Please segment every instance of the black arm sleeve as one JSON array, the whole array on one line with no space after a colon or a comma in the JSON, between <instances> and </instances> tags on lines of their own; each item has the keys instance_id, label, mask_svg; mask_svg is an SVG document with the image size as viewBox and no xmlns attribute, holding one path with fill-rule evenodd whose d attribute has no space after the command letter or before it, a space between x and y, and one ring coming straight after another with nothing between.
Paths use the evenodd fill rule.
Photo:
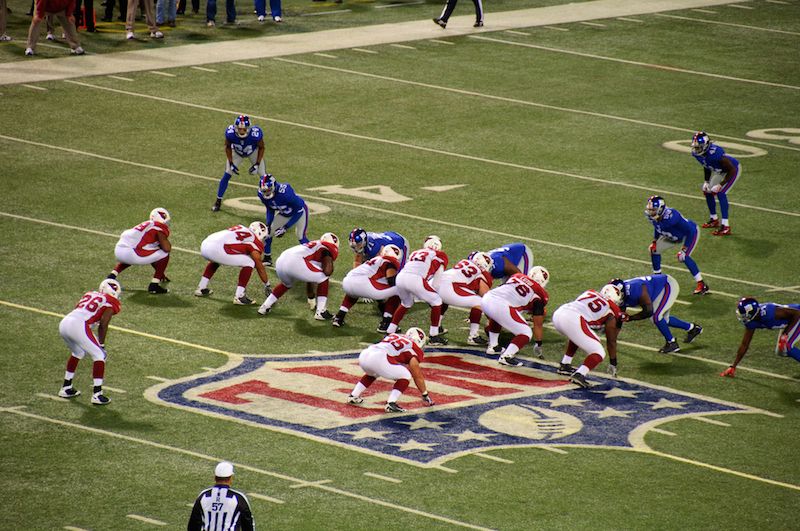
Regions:
<instances>
[{"instance_id":1,"label":"black arm sleeve","mask_svg":"<svg viewBox=\"0 0 800 531\"><path fill-rule=\"evenodd\" d=\"M396 284L396 274L395 276L387 277L386 278L388 285L394 287Z\"/></svg>"},{"instance_id":2,"label":"black arm sleeve","mask_svg":"<svg viewBox=\"0 0 800 531\"><path fill-rule=\"evenodd\" d=\"M203 524L202 519L202 508L200 503L200 499L199 495L193 506L187 528L188 531L202 531Z\"/></svg>"},{"instance_id":3,"label":"black arm sleeve","mask_svg":"<svg viewBox=\"0 0 800 531\"><path fill-rule=\"evenodd\" d=\"M241 531L255 531L255 524L253 516L250 509L249 505L244 497L240 496L239 502L240 504L240 517L239 522L241 527Z\"/></svg>"},{"instance_id":4,"label":"black arm sleeve","mask_svg":"<svg viewBox=\"0 0 800 531\"><path fill-rule=\"evenodd\" d=\"M544 315L545 311L545 306L544 302L540 299L539 299L535 301L534 300L531 311L531 314L535 316L540 316Z\"/></svg>"}]
</instances>

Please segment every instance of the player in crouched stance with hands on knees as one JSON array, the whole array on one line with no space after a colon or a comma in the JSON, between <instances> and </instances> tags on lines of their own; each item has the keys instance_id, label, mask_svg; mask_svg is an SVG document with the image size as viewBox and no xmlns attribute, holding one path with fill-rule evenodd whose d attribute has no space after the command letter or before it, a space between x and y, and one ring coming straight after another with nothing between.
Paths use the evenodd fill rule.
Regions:
<instances>
[{"instance_id":1,"label":"player in crouched stance with hands on knees","mask_svg":"<svg viewBox=\"0 0 800 531\"><path fill-rule=\"evenodd\" d=\"M556 373L569 376L570 381L584 388L591 387L584 377L599 364L607 356L602 344L592 328L604 328L610 360L609 372L613 377L617 377L617 359L616 342L618 333L625 318L618 305L622 302L622 294L617 286L608 283L599 293L593 290L584 291L576 300L561 306L553 314L553 323L557 331L568 338L567 350ZM581 366L576 370L571 365L571 361L578 348L586 352L587 356Z\"/></svg>"},{"instance_id":2,"label":"player in crouched stance with hands on knees","mask_svg":"<svg viewBox=\"0 0 800 531\"><path fill-rule=\"evenodd\" d=\"M363 350L359 356L359 366L366 372L348 397L347 402L354 405L363 403L362 393L380 376L395 382L385 405L385 411L390 413L405 412L404 408L398 405L397 401L408 386L412 378L421 394L423 402L429 407L435 404L429 396L420 364L424 358L423 349L428 339L425 334L420 328L412 327L404 335L396 334L389 334L382 341Z\"/></svg>"}]
</instances>

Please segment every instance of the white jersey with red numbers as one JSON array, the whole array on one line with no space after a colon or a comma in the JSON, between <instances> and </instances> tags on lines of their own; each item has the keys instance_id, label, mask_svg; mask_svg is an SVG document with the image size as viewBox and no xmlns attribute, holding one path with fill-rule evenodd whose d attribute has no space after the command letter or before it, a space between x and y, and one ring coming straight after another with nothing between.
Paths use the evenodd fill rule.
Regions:
<instances>
[{"instance_id":1,"label":"white jersey with red numbers","mask_svg":"<svg viewBox=\"0 0 800 531\"><path fill-rule=\"evenodd\" d=\"M482 271L473 263L468 260L461 260L453 268L442 273L436 280L435 286L444 303L454 306L465 308L472 308L481 304L481 297L478 293L482 281L490 287L492 282L490 273Z\"/></svg>"},{"instance_id":2,"label":"white jersey with red numbers","mask_svg":"<svg viewBox=\"0 0 800 531\"><path fill-rule=\"evenodd\" d=\"M160 249L158 234L161 233L168 237L170 233L169 228L166 224L149 220L123 232L117 245L123 247L132 249L137 256L144 257L151 255Z\"/></svg>"},{"instance_id":3,"label":"white jersey with red numbers","mask_svg":"<svg viewBox=\"0 0 800 531\"><path fill-rule=\"evenodd\" d=\"M622 313L619 307L615 304L602 297L599 293L593 290L587 290L580 295L576 300L562 306L562 308L569 309L581 315L590 327L598 327L604 324L608 318L612 317L619 319Z\"/></svg>"},{"instance_id":4,"label":"white jersey with red numbers","mask_svg":"<svg viewBox=\"0 0 800 531\"><path fill-rule=\"evenodd\" d=\"M99 321L106 310L110 308L115 315L121 309L119 301L113 296L95 291L90 291L83 296L74 309L61 320L59 327L60 335L74 357L82 359L88 352L94 361L103 361L106 357L105 351L100 345L91 329L91 325Z\"/></svg>"},{"instance_id":5,"label":"white jersey with red numbers","mask_svg":"<svg viewBox=\"0 0 800 531\"><path fill-rule=\"evenodd\" d=\"M399 364L408 365L412 357L416 357L419 362L423 362L424 353L411 339L404 335L398 334L389 334L381 341L373 346L384 351L390 364L396 365Z\"/></svg>"},{"instance_id":6,"label":"white jersey with red numbers","mask_svg":"<svg viewBox=\"0 0 800 531\"><path fill-rule=\"evenodd\" d=\"M317 240L292 247L283 252L278 258L275 264L277 274L283 284L290 288L296 281L320 283L328 279L323 270L322 261L324 256L329 255L335 261L338 256L338 248L332 243Z\"/></svg>"},{"instance_id":7,"label":"white jersey with red numbers","mask_svg":"<svg viewBox=\"0 0 800 531\"><path fill-rule=\"evenodd\" d=\"M427 249L419 249L410 254L401 272L407 274L413 274L421 277L429 281L439 270L447 267L448 261L448 257L444 252Z\"/></svg>"},{"instance_id":8,"label":"white jersey with red numbers","mask_svg":"<svg viewBox=\"0 0 800 531\"><path fill-rule=\"evenodd\" d=\"M521 273L516 273L510 277L506 283L488 292L487 296L503 300L510 307L520 311L524 311L531 310L535 301L540 300L546 304L549 298L548 294L541 286L526 275Z\"/></svg>"},{"instance_id":9,"label":"white jersey with red numbers","mask_svg":"<svg viewBox=\"0 0 800 531\"><path fill-rule=\"evenodd\" d=\"M65 318L75 319L84 322L89 326L99 321L106 308L111 308L114 314L119 313L121 306L119 300L113 296L95 291L91 291L84 294L75 307Z\"/></svg>"},{"instance_id":10,"label":"white jersey with red numbers","mask_svg":"<svg viewBox=\"0 0 800 531\"><path fill-rule=\"evenodd\" d=\"M363 350L359 356L359 365L366 374L375 377L382 377L394 381L402 379L410 380L412 377L407 365L414 356L420 362L424 359L423 351L406 336L395 334L389 334L382 341Z\"/></svg>"},{"instance_id":11,"label":"white jersey with red numbers","mask_svg":"<svg viewBox=\"0 0 800 531\"><path fill-rule=\"evenodd\" d=\"M251 253L256 252L259 256L263 253L264 247L261 241L247 226L237 225L212 234L205 238L201 244L201 255L208 260L224 265L239 267L256 267Z\"/></svg>"},{"instance_id":12,"label":"white jersey with red numbers","mask_svg":"<svg viewBox=\"0 0 800 531\"><path fill-rule=\"evenodd\" d=\"M378 256L367 261L350 271L343 280L342 287L346 294L355 297L364 297L376 300L384 300L396 294L396 288L390 285L386 276L388 270L392 269L396 271L400 269L399 261L393 257L384 257Z\"/></svg>"}]
</instances>

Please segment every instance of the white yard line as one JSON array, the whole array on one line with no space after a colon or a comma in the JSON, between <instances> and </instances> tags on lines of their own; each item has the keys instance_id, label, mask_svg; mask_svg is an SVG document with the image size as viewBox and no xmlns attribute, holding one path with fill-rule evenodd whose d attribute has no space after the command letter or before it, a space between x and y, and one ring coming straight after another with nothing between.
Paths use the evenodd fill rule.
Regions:
<instances>
[{"instance_id":1,"label":"white yard line","mask_svg":"<svg viewBox=\"0 0 800 531\"><path fill-rule=\"evenodd\" d=\"M160 382L168 382L171 380L169 379L157 376L151 375L149 375L145 378L152 380Z\"/></svg>"},{"instance_id":2,"label":"white yard line","mask_svg":"<svg viewBox=\"0 0 800 531\"><path fill-rule=\"evenodd\" d=\"M162 521L135 514L129 514L125 517L132 519L140 521L146 523L158 526L164 526L168 525L167 523Z\"/></svg>"},{"instance_id":3,"label":"white yard line","mask_svg":"<svg viewBox=\"0 0 800 531\"><path fill-rule=\"evenodd\" d=\"M89 531L89 530L72 526L65 526L63 529L67 531Z\"/></svg>"},{"instance_id":4,"label":"white yard line","mask_svg":"<svg viewBox=\"0 0 800 531\"><path fill-rule=\"evenodd\" d=\"M159 71L150 71L149 73L162 76L165 77L177 77L176 75L171 73Z\"/></svg>"},{"instance_id":5,"label":"white yard line","mask_svg":"<svg viewBox=\"0 0 800 531\"><path fill-rule=\"evenodd\" d=\"M674 433L669 431L658 428L653 428L649 430L651 432L660 434L668 436L676 436L678 435Z\"/></svg>"},{"instance_id":6,"label":"white yard line","mask_svg":"<svg viewBox=\"0 0 800 531\"><path fill-rule=\"evenodd\" d=\"M130 82L134 81L134 79L126 77L114 75L108 75L109 78L118 80L123 81Z\"/></svg>"},{"instance_id":7,"label":"white yard line","mask_svg":"<svg viewBox=\"0 0 800 531\"><path fill-rule=\"evenodd\" d=\"M241 66L251 68L259 68L259 66L254 64L239 62L233 62L230 64L238 65L236 66Z\"/></svg>"},{"instance_id":8,"label":"white yard line","mask_svg":"<svg viewBox=\"0 0 800 531\"><path fill-rule=\"evenodd\" d=\"M628 22L639 23L644 23L644 21L637 19L630 18L626 17L618 17L617 20Z\"/></svg>"},{"instance_id":9,"label":"white yard line","mask_svg":"<svg viewBox=\"0 0 800 531\"><path fill-rule=\"evenodd\" d=\"M104 384L103 387L106 390L116 393L122 394L126 394L127 392L125 390L109 386Z\"/></svg>"},{"instance_id":10,"label":"white yard line","mask_svg":"<svg viewBox=\"0 0 800 531\"><path fill-rule=\"evenodd\" d=\"M488 454L477 452L470 455L484 459L502 463L507 464L513 464L514 461L509 460L490 454Z\"/></svg>"},{"instance_id":11,"label":"white yard line","mask_svg":"<svg viewBox=\"0 0 800 531\"><path fill-rule=\"evenodd\" d=\"M792 3L781 0L764 0L768 3L783 5L792 5L790 4Z\"/></svg>"},{"instance_id":12,"label":"white yard line","mask_svg":"<svg viewBox=\"0 0 800 531\"><path fill-rule=\"evenodd\" d=\"M568 454L568 452L567 451L557 447L546 445L535 446L537 448L548 451L552 453L555 453L563 455Z\"/></svg>"},{"instance_id":13,"label":"white yard line","mask_svg":"<svg viewBox=\"0 0 800 531\"><path fill-rule=\"evenodd\" d=\"M429 39L429 42L433 42L439 44L454 45L456 44L452 42L439 39Z\"/></svg>"},{"instance_id":14,"label":"white yard line","mask_svg":"<svg viewBox=\"0 0 800 531\"><path fill-rule=\"evenodd\" d=\"M380 480L398 484L403 482L402 480L374 473L368 472L364 472L363 475L369 477Z\"/></svg>"},{"instance_id":15,"label":"white yard line","mask_svg":"<svg viewBox=\"0 0 800 531\"><path fill-rule=\"evenodd\" d=\"M717 12L712 10L704 9L692 9L692 11L707 14L717 14Z\"/></svg>"},{"instance_id":16,"label":"white yard line","mask_svg":"<svg viewBox=\"0 0 800 531\"><path fill-rule=\"evenodd\" d=\"M363 53L372 54L378 54L379 52L372 50L360 48L352 48L351 50Z\"/></svg>"},{"instance_id":17,"label":"white yard line","mask_svg":"<svg viewBox=\"0 0 800 531\"><path fill-rule=\"evenodd\" d=\"M604 28L607 27L606 24L592 22L582 21L580 24L593 27L600 27Z\"/></svg>"},{"instance_id":18,"label":"white yard line","mask_svg":"<svg viewBox=\"0 0 800 531\"><path fill-rule=\"evenodd\" d=\"M522 31L512 30L505 30L505 33L513 34L514 35L528 36L531 34Z\"/></svg>"},{"instance_id":19,"label":"white yard line","mask_svg":"<svg viewBox=\"0 0 800 531\"><path fill-rule=\"evenodd\" d=\"M748 25L720 21L716 20L704 19L667 14L659 14L654 15L659 17L672 19L689 21L707 24L719 25L745 29L750 30L800 36L800 32L796 32Z\"/></svg>"},{"instance_id":20,"label":"white yard line","mask_svg":"<svg viewBox=\"0 0 800 531\"><path fill-rule=\"evenodd\" d=\"M398 48L403 49L414 50L418 50L415 47L407 45L395 43L391 43L393 44L389 44L389 46Z\"/></svg>"},{"instance_id":21,"label":"white yard line","mask_svg":"<svg viewBox=\"0 0 800 531\"><path fill-rule=\"evenodd\" d=\"M34 85L26 84L22 84L21 86L31 89L39 91L47 91L48 89Z\"/></svg>"},{"instance_id":22,"label":"white yard line","mask_svg":"<svg viewBox=\"0 0 800 531\"><path fill-rule=\"evenodd\" d=\"M480 35L469 35L469 38L481 40L495 43L512 45L545 51L624 64L697 76L707 77L750 84L795 90L800 90L800 86L785 84L753 79L743 78L675 67L611 57L588 53L527 43L506 40Z\"/></svg>"},{"instance_id":23,"label":"white yard line","mask_svg":"<svg viewBox=\"0 0 800 531\"><path fill-rule=\"evenodd\" d=\"M313 55L317 56L322 57L328 58L335 59L338 57L336 56L331 54L323 53L314 53Z\"/></svg>"},{"instance_id":24,"label":"white yard line","mask_svg":"<svg viewBox=\"0 0 800 531\"><path fill-rule=\"evenodd\" d=\"M790 292L794 292L798 290L800 290L800 285L796 286L786 287L773 288L765 291L771 292L784 291Z\"/></svg>"},{"instance_id":25,"label":"white yard line","mask_svg":"<svg viewBox=\"0 0 800 531\"><path fill-rule=\"evenodd\" d=\"M751 6L744 5L738 4L730 4L725 7L742 9L749 10L754 10L755 8Z\"/></svg>"},{"instance_id":26,"label":"white yard line","mask_svg":"<svg viewBox=\"0 0 800 531\"><path fill-rule=\"evenodd\" d=\"M397 7L403 7L413 5L425 4L424 0L419 0L419 1L390 4L378 5L374 6L374 9L392 8Z\"/></svg>"},{"instance_id":27,"label":"white yard line","mask_svg":"<svg viewBox=\"0 0 800 531\"><path fill-rule=\"evenodd\" d=\"M718 426L725 427L730 427L731 425L727 423L720 421L708 418L701 416L697 416L695 417L690 417L694 420Z\"/></svg>"},{"instance_id":28,"label":"white yard line","mask_svg":"<svg viewBox=\"0 0 800 531\"><path fill-rule=\"evenodd\" d=\"M348 9L344 9L342 10L337 10L320 12L310 13L304 13L299 15L304 17L311 16L317 16L334 15L352 12L352 10Z\"/></svg>"},{"instance_id":29,"label":"white yard line","mask_svg":"<svg viewBox=\"0 0 800 531\"><path fill-rule=\"evenodd\" d=\"M280 499L261 494L258 493L248 492L247 495L249 497L266 501L277 504L283 504L286 502Z\"/></svg>"},{"instance_id":30,"label":"white yard line","mask_svg":"<svg viewBox=\"0 0 800 531\"><path fill-rule=\"evenodd\" d=\"M213 73L217 73L218 71L214 69L204 67L196 66L191 66L192 69L205 72Z\"/></svg>"},{"instance_id":31,"label":"white yard line","mask_svg":"<svg viewBox=\"0 0 800 531\"><path fill-rule=\"evenodd\" d=\"M571 31L567 28L566 28L555 26L542 26L543 28L553 30L565 32Z\"/></svg>"}]
</instances>

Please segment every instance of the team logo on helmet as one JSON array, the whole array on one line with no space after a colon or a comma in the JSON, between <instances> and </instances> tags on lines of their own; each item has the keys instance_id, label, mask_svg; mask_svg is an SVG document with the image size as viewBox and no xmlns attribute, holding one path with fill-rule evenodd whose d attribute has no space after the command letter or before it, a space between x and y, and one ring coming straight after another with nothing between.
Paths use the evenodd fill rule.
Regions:
<instances>
[{"instance_id":1,"label":"team logo on helmet","mask_svg":"<svg viewBox=\"0 0 800 531\"><path fill-rule=\"evenodd\" d=\"M622 293L618 286L611 284L606 284L600 291L601 296L614 303L618 305L622 303Z\"/></svg>"},{"instance_id":2,"label":"team logo on helmet","mask_svg":"<svg viewBox=\"0 0 800 531\"><path fill-rule=\"evenodd\" d=\"M697 155L704 155L708 150L710 146L711 142L708 135L703 131L699 131L694 134L691 143L692 152Z\"/></svg>"},{"instance_id":3,"label":"team logo on helmet","mask_svg":"<svg viewBox=\"0 0 800 531\"><path fill-rule=\"evenodd\" d=\"M264 198L268 199L272 198L275 194L276 188L276 180L272 174L267 173L260 178L259 185L259 191Z\"/></svg>"},{"instance_id":4,"label":"team logo on helmet","mask_svg":"<svg viewBox=\"0 0 800 531\"><path fill-rule=\"evenodd\" d=\"M171 216L167 210L163 208L159 207L152 210L150 214L149 219L154 222L160 222L169 225L171 221Z\"/></svg>"},{"instance_id":5,"label":"team logo on helmet","mask_svg":"<svg viewBox=\"0 0 800 531\"><path fill-rule=\"evenodd\" d=\"M349 244L352 250L356 252L361 252L365 248L367 241L367 235L366 231L362 228L356 228L351 231L349 238Z\"/></svg>"},{"instance_id":6,"label":"team logo on helmet","mask_svg":"<svg viewBox=\"0 0 800 531\"><path fill-rule=\"evenodd\" d=\"M663 214L666 207L666 202L662 197L654 195L648 198L645 211L646 216L656 221L660 220Z\"/></svg>"},{"instance_id":7,"label":"team logo on helmet","mask_svg":"<svg viewBox=\"0 0 800 531\"><path fill-rule=\"evenodd\" d=\"M749 297L745 297L738 301L736 310L737 316L740 322L745 323L752 321L758 314L760 306L756 299Z\"/></svg>"},{"instance_id":8,"label":"team logo on helmet","mask_svg":"<svg viewBox=\"0 0 800 531\"><path fill-rule=\"evenodd\" d=\"M121 294L122 290L121 284L115 279L104 279L101 283L98 289L99 292L105 294L118 298Z\"/></svg>"},{"instance_id":9,"label":"team logo on helmet","mask_svg":"<svg viewBox=\"0 0 800 531\"><path fill-rule=\"evenodd\" d=\"M442 244L441 240L438 236L434 235L430 235L424 239L423 248L430 249L436 251L442 250Z\"/></svg>"},{"instance_id":10,"label":"team logo on helmet","mask_svg":"<svg viewBox=\"0 0 800 531\"><path fill-rule=\"evenodd\" d=\"M241 138L245 138L249 135L251 125L250 121L249 116L245 115L239 115L235 120L234 124L237 136Z\"/></svg>"},{"instance_id":11,"label":"team logo on helmet","mask_svg":"<svg viewBox=\"0 0 800 531\"><path fill-rule=\"evenodd\" d=\"M389 244L384 246L381 250L380 255L383 257L390 257L394 258L398 260L400 259L402 253L401 249L397 246L393 244Z\"/></svg>"},{"instance_id":12,"label":"team logo on helmet","mask_svg":"<svg viewBox=\"0 0 800 531\"><path fill-rule=\"evenodd\" d=\"M423 330L417 327L413 327L408 329L405 335L415 343L420 349L424 348L424 347L427 342L427 337Z\"/></svg>"},{"instance_id":13,"label":"team logo on helmet","mask_svg":"<svg viewBox=\"0 0 800 531\"><path fill-rule=\"evenodd\" d=\"M330 232L325 232L320 238L320 242L330 243L334 245L338 250L339 244L339 239L337 235Z\"/></svg>"},{"instance_id":14,"label":"team logo on helmet","mask_svg":"<svg viewBox=\"0 0 800 531\"><path fill-rule=\"evenodd\" d=\"M258 239L263 241L268 235L268 229L266 225L262 222L258 221L253 221L249 226L249 228Z\"/></svg>"},{"instance_id":15,"label":"team logo on helmet","mask_svg":"<svg viewBox=\"0 0 800 531\"><path fill-rule=\"evenodd\" d=\"M529 273L529 277L539 284L542 288L546 288L549 281L550 275L547 269L542 266L534 266Z\"/></svg>"}]
</instances>

